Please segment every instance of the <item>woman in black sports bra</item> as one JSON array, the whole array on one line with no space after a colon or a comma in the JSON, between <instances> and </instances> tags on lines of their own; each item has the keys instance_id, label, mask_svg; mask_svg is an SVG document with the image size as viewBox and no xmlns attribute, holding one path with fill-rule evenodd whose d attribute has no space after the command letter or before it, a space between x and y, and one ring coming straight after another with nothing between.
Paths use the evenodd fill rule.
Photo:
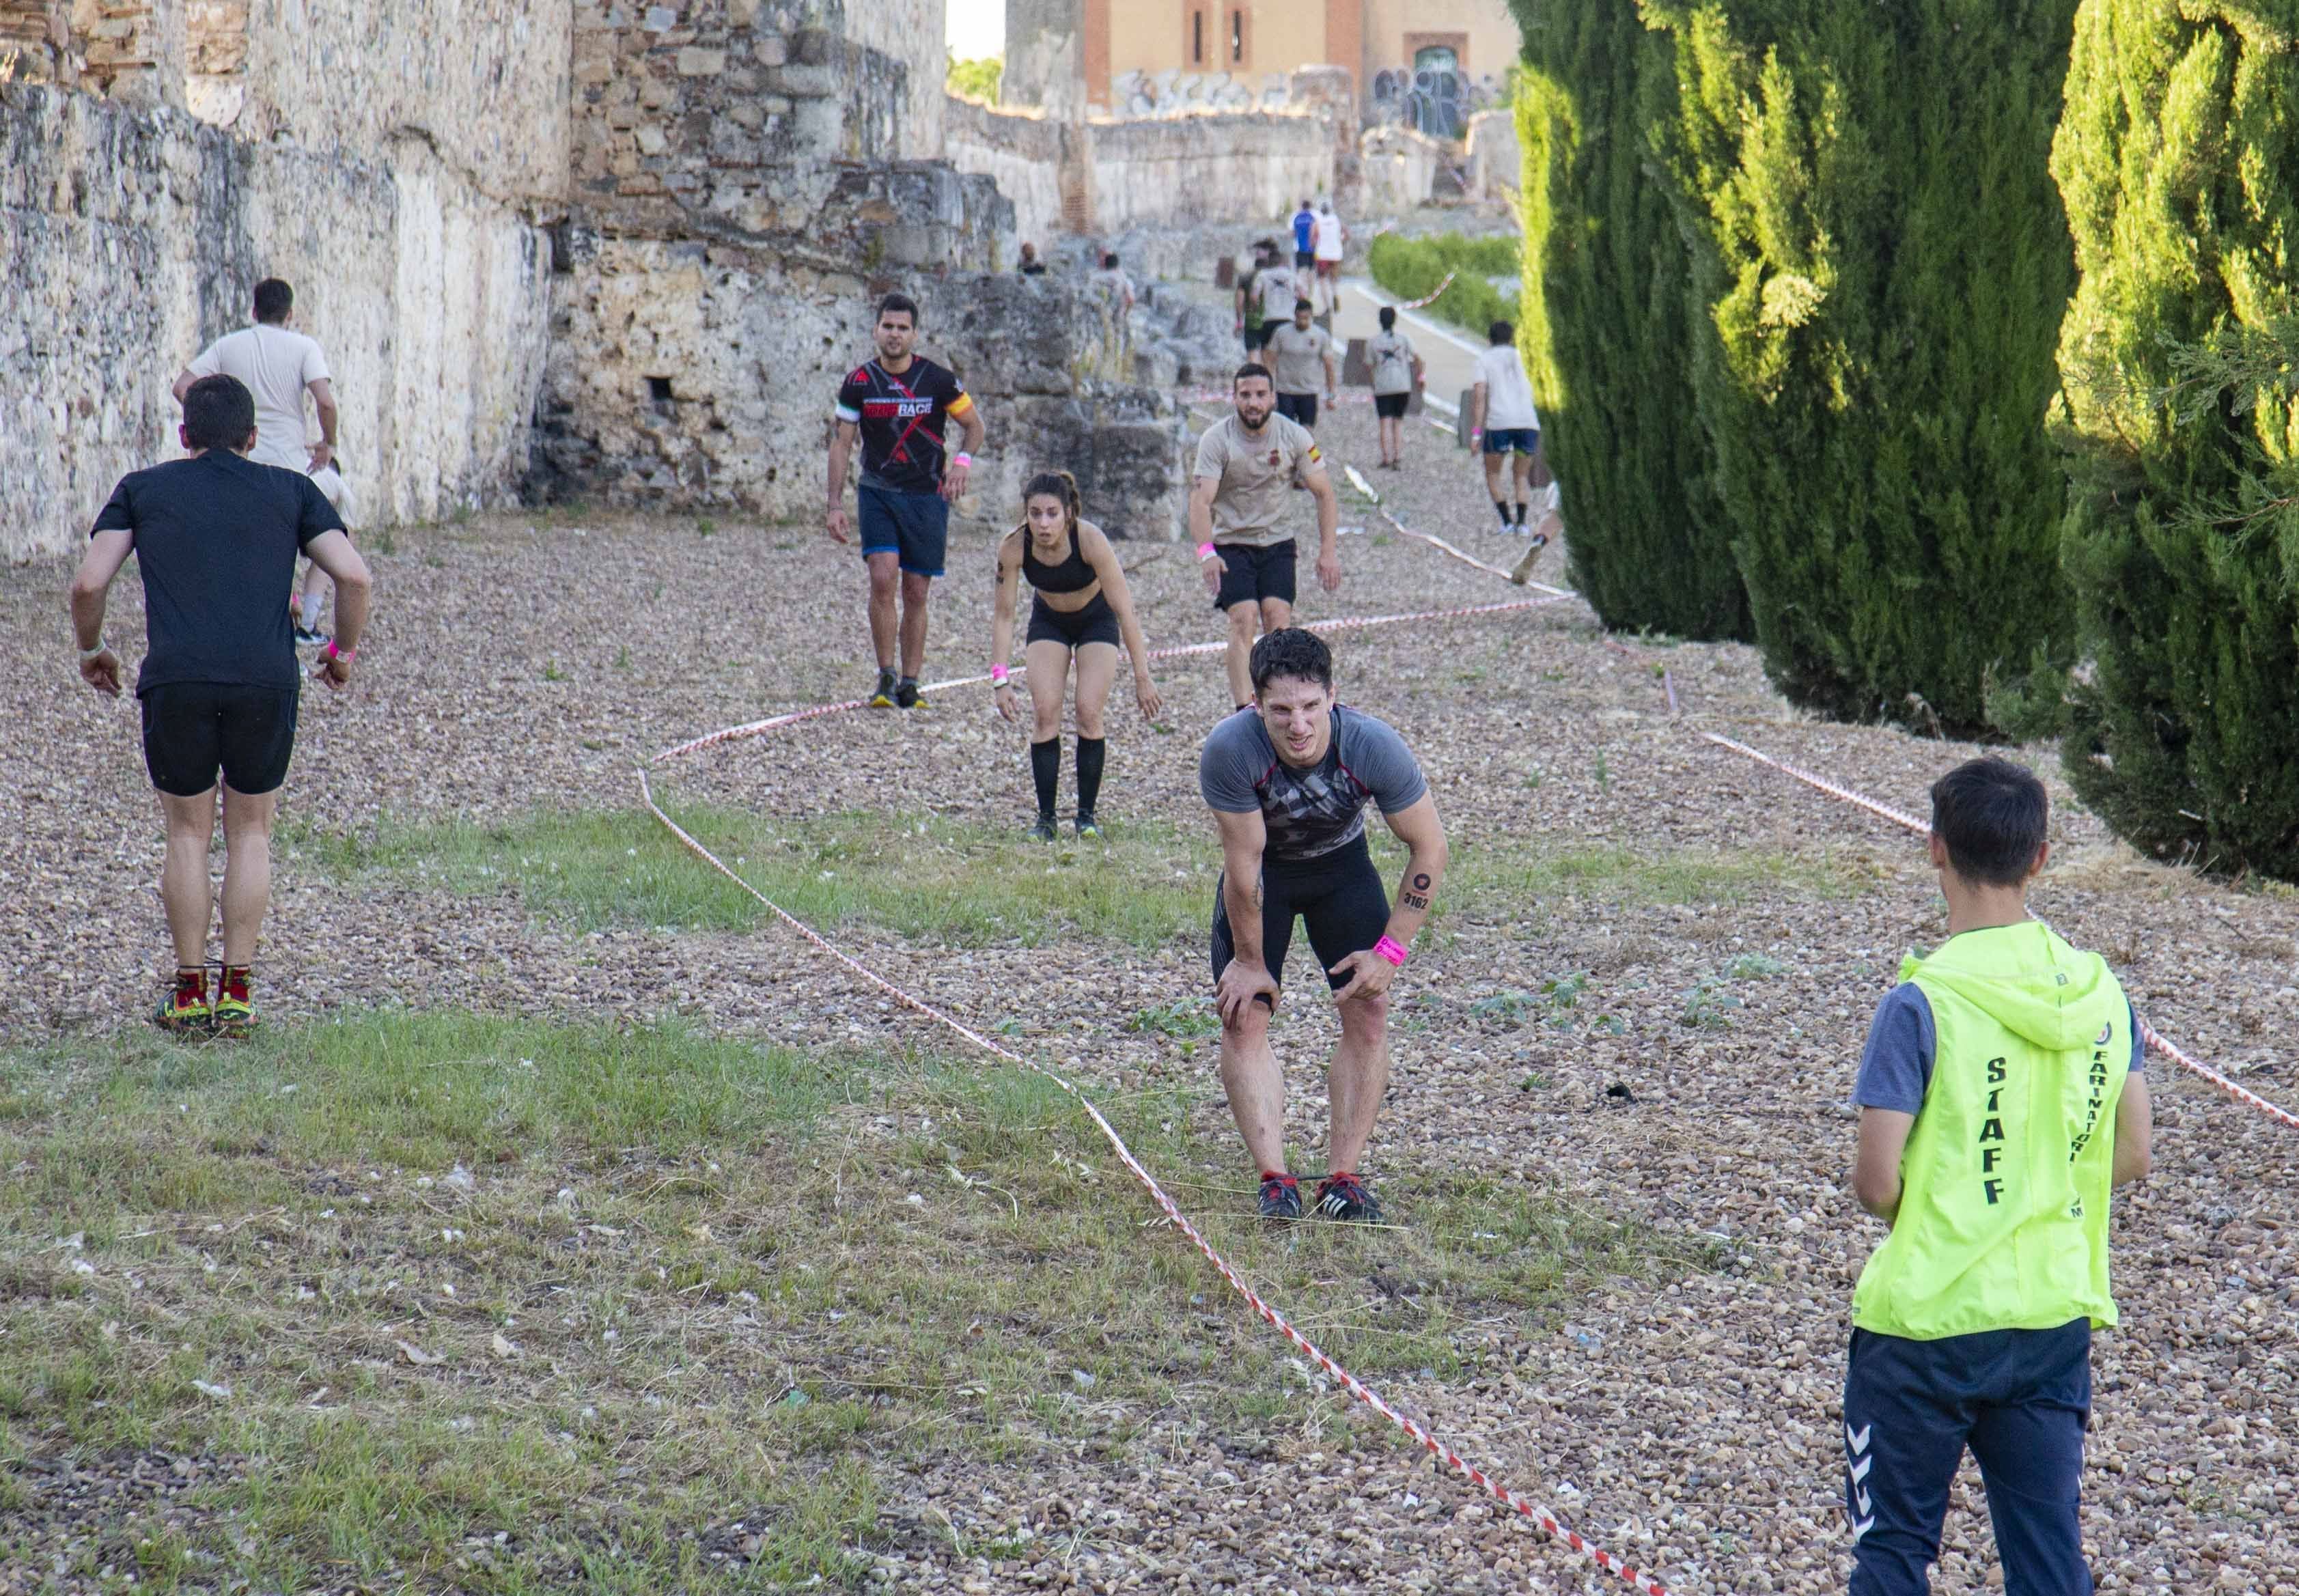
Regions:
<instances>
[{"instance_id":1,"label":"woman in black sports bra","mask_svg":"<svg viewBox=\"0 0 2299 1596\"><path fill-rule=\"evenodd\" d=\"M1026 676L1033 704L1031 763L1039 806L1032 836L1053 841L1064 693L1073 658L1075 662L1077 836L1099 837L1096 807L1105 758L1104 709L1116 670L1121 637L1133 665L1136 701L1146 721L1155 721L1162 704L1147 666L1147 652L1122 568L1108 539L1100 529L1081 520L1075 480L1067 472L1045 471L1032 477L1025 491L1025 520L999 544L992 653L996 708L1009 722L1018 718L1012 682L1005 675L1021 579L1026 578L1034 592L1025 638Z\"/></svg>"}]
</instances>

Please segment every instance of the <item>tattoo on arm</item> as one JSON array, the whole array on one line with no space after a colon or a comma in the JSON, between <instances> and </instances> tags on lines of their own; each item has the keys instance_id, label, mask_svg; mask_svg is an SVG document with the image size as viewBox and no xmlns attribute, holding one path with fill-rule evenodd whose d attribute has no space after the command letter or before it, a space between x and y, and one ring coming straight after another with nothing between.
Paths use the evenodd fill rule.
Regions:
<instances>
[{"instance_id":1,"label":"tattoo on arm","mask_svg":"<svg viewBox=\"0 0 2299 1596\"><path fill-rule=\"evenodd\" d=\"M1424 893L1428 891L1432 885L1432 879L1428 872L1416 872L1413 878L1412 884L1415 889Z\"/></svg>"},{"instance_id":2,"label":"tattoo on arm","mask_svg":"<svg viewBox=\"0 0 2299 1596\"><path fill-rule=\"evenodd\" d=\"M1265 904L1263 886L1257 881L1252 890L1252 902L1257 910L1262 909Z\"/></svg>"}]
</instances>

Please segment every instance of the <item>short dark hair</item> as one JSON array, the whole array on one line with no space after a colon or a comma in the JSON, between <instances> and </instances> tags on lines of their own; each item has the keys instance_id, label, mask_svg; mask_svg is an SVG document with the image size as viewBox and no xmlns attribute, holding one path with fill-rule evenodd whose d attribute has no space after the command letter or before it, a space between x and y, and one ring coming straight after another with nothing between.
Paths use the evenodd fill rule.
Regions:
<instances>
[{"instance_id":1,"label":"short dark hair","mask_svg":"<svg viewBox=\"0 0 2299 1596\"><path fill-rule=\"evenodd\" d=\"M1291 678L1311 682L1330 691L1332 685L1332 656L1329 646L1313 633L1302 627L1285 627L1265 633L1254 645L1249 657L1250 675L1257 698L1265 691L1269 682L1279 678Z\"/></svg>"},{"instance_id":2,"label":"short dark hair","mask_svg":"<svg viewBox=\"0 0 2299 1596\"><path fill-rule=\"evenodd\" d=\"M197 379L186 392L182 403L184 426L187 445L194 450L216 449L236 451L245 448L256 426L254 403L250 391L235 377L220 374Z\"/></svg>"},{"instance_id":3,"label":"short dark hair","mask_svg":"<svg viewBox=\"0 0 2299 1596\"><path fill-rule=\"evenodd\" d=\"M1496 347L1514 342L1515 330L1512 323L1506 320L1494 320L1489 327L1489 343Z\"/></svg>"},{"instance_id":4,"label":"short dark hair","mask_svg":"<svg viewBox=\"0 0 2299 1596\"><path fill-rule=\"evenodd\" d=\"M293 309L294 291L287 282L275 277L264 279L257 284L253 291L253 311L258 322L275 323L284 320Z\"/></svg>"},{"instance_id":5,"label":"short dark hair","mask_svg":"<svg viewBox=\"0 0 2299 1596\"><path fill-rule=\"evenodd\" d=\"M1932 784L1931 831L1946 846L1950 864L1959 876L1974 884L2009 887L2023 886L2047 837L2050 799L2043 782L2026 767L2001 757L1983 756L1958 766Z\"/></svg>"},{"instance_id":6,"label":"short dark hair","mask_svg":"<svg viewBox=\"0 0 2299 1596\"><path fill-rule=\"evenodd\" d=\"M1383 306L1378 310L1378 323L1384 331L1394 328L1397 318L1396 307Z\"/></svg>"},{"instance_id":7,"label":"short dark hair","mask_svg":"<svg viewBox=\"0 0 2299 1596\"><path fill-rule=\"evenodd\" d=\"M1238 368L1233 375L1232 389L1242 381L1257 378L1274 383L1274 376L1269 368L1258 361L1248 361Z\"/></svg>"},{"instance_id":8,"label":"short dark hair","mask_svg":"<svg viewBox=\"0 0 2299 1596\"><path fill-rule=\"evenodd\" d=\"M1116 269L1119 264L1119 257L1115 252L1105 252L1101 258L1101 263L1104 269Z\"/></svg>"},{"instance_id":9,"label":"short dark hair","mask_svg":"<svg viewBox=\"0 0 2299 1596\"><path fill-rule=\"evenodd\" d=\"M879 302L874 318L874 324L890 313L907 313L914 328L919 324L918 306L910 297L898 292L886 294Z\"/></svg>"}]
</instances>

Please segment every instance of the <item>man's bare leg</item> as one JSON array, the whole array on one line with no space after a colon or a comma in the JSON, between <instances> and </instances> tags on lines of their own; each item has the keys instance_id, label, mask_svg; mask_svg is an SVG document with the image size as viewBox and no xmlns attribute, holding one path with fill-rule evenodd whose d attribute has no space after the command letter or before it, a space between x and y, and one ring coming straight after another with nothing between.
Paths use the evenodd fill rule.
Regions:
<instances>
[{"instance_id":1,"label":"man's bare leg","mask_svg":"<svg viewBox=\"0 0 2299 1596\"><path fill-rule=\"evenodd\" d=\"M1502 525L1508 525L1508 510L1506 498L1506 460L1502 455L1490 452L1483 456L1484 475L1489 495L1496 507Z\"/></svg>"},{"instance_id":2,"label":"man's bare leg","mask_svg":"<svg viewBox=\"0 0 2299 1596\"><path fill-rule=\"evenodd\" d=\"M1342 1033L1327 1080L1331 1113L1328 1145L1328 1172L1357 1172L1388 1087L1390 1063L1387 1032L1388 996L1352 999L1338 1005Z\"/></svg>"},{"instance_id":3,"label":"man's bare leg","mask_svg":"<svg viewBox=\"0 0 2299 1596\"><path fill-rule=\"evenodd\" d=\"M1283 1122L1284 1094L1282 1077L1268 1039L1269 1010L1257 1001L1249 1004L1244 1016L1237 1025L1224 1024L1221 1041L1221 1075L1232 1114L1257 1173L1284 1173Z\"/></svg>"},{"instance_id":4,"label":"man's bare leg","mask_svg":"<svg viewBox=\"0 0 2299 1596\"><path fill-rule=\"evenodd\" d=\"M228 968L252 966L269 901L270 877L270 841L278 801L278 791L250 796L225 787L222 799L227 856L222 894L223 963Z\"/></svg>"},{"instance_id":5,"label":"man's bare leg","mask_svg":"<svg viewBox=\"0 0 2299 1596\"><path fill-rule=\"evenodd\" d=\"M911 573L900 574L901 675L915 679L922 671L927 629L927 616L931 582L929 578Z\"/></svg>"},{"instance_id":6,"label":"man's bare leg","mask_svg":"<svg viewBox=\"0 0 2299 1596\"><path fill-rule=\"evenodd\" d=\"M1233 707L1250 704L1254 699L1249 665L1250 649L1256 639L1259 608L1252 600L1241 600L1227 609L1228 627L1224 662Z\"/></svg>"},{"instance_id":7,"label":"man's bare leg","mask_svg":"<svg viewBox=\"0 0 2299 1596\"><path fill-rule=\"evenodd\" d=\"M899 555L891 550L865 556L868 579L868 619L876 661L881 669L892 669L895 666L897 633L897 596L900 583Z\"/></svg>"},{"instance_id":8,"label":"man's bare leg","mask_svg":"<svg viewBox=\"0 0 2299 1596\"><path fill-rule=\"evenodd\" d=\"M1521 526L1525 525L1531 492L1531 482L1534 461L1533 456L1520 452L1513 455L1513 469L1516 524Z\"/></svg>"},{"instance_id":9,"label":"man's bare leg","mask_svg":"<svg viewBox=\"0 0 2299 1596\"><path fill-rule=\"evenodd\" d=\"M189 798L160 793L166 829L166 846L160 889L178 969L205 968L208 931L213 910L208 864L209 851L216 820L217 790L213 788Z\"/></svg>"}]
</instances>

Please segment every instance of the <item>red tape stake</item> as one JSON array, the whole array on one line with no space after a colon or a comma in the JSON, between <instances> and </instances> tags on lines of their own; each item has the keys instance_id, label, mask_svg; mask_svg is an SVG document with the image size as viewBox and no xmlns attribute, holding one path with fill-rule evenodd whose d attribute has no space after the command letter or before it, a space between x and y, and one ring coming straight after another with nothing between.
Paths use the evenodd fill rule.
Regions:
<instances>
[{"instance_id":1,"label":"red tape stake","mask_svg":"<svg viewBox=\"0 0 2299 1596\"><path fill-rule=\"evenodd\" d=\"M644 806L691 854L743 889L806 941L898 1003L939 1023L984 1052L1047 1079L1077 1103L1170 1223L1182 1233L1252 1311L1361 1402L1385 1418L1454 1472L1645 1596L1670 1596L1656 1576L1589 1542L1545 1509L1496 1481L1417 1420L1399 1411L1302 1333L1282 1312L1257 1294L1187 1218L1091 1100L1067 1078L1020 1054L877 974L769 898L676 823L654 800L646 768L636 771ZM832 714L867 707L860 699L796 711L713 733L664 750L658 761ZM1574 595L1558 594L1534 600L1407 615L1345 618L1321 624L1320 630L1353 629L1429 619L1506 613L1542 607ZM1227 644L1218 642L1153 649L1153 659L1219 652ZM987 675L930 684L937 690L979 684Z\"/></svg>"},{"instance_id":2,"label":"red tape stake","mask_svg":"<svg viewBox=\"0 0 2299 1596\"><path fill-rule=\"evenodd\" d=\"M1705 732L1699 734L1708 742L1730 749L1848 804L1854 805L1917 834L1930 835L1930 825L1918 818L1720 734ZM2236 1101L2264 1113L2289 1128L2299 1129L2299 1116L2252 1092L2222 1073L2195 1060L2142 1021L2139 1029L2147 1047L2200 1078Z\"/></svg>"},{"instance_id":3,"label":"red tape stake","mask_svg":"<svg viewBox=\"0 0 2299 1596\"><path fill-rule=\"evenodd\" d=\"M1548 1511L1492 1479L1416 1420L1400 1411L1328 1355L1249 1286L1186 1217L1090 1099L1070 1080L1017 1053L876 973L768 897L672 820L653 798L645 769L637 772L644 806L691 853L749 894L791 929L859 977L903 1005L937 1021L981 1050L1044 1077L1075 1101L1164 1214L1258 1316L1340 1384L1353 1396L1388 1420L1464 1478L1647 1596L1670 1596L1657 1579L1584 1540Z\"/></svg>"}]
</instances>

